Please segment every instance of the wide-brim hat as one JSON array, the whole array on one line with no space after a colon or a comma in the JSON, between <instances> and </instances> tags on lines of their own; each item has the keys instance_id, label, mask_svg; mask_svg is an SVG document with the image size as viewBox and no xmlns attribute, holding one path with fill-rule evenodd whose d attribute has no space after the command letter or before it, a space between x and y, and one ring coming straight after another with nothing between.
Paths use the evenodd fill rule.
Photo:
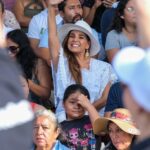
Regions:
<instances>
[{"instance_id":1,"label":"wide-brim hat","mask_svg":"<svg viewBox=\"0 0 150 150\"><path fill-rule=\"evenodd\" d=\"M76 24L69 23L62 25L62 27L58 30L58 34L60 42L63 43L64 40L70 31L75 30L76 30L80 31L84 33L90 38L91 44L89 51L90 55L90 56L94 56L94 55L98 54L99 50L100 52L100 47L99 43L94 36L93 36L91 27L84 21L82 20L80 20L75 23Z\"/></svg>"},{"instance_id":2,"label":"wide-brim hat","mask_svg":"<svg viewBox=\"0 0 150 150\"><path fill-rule=\"evenodd\" d=\"M131 116L128 110L127 109L119 108L121 109L116 109L112 112L110 117L103 117L99 118L94 122L93 129L95 134L100 134L100 132L107 132L108 130L108 122L110 121L116 124L120 129L129 134L134 135L139 135L140 133L139 129L137 128L131 119Z\"/></svg>"}]
</instances>

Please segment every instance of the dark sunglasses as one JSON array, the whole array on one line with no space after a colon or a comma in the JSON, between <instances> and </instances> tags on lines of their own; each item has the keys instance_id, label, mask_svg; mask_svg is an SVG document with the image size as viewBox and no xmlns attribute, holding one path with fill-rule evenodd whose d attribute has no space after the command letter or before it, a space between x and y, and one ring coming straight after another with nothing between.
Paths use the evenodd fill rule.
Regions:
<instances>
[{"instance_id":1,"label":"dark sunglasses","mask_svg":"<svg viewBox=\"0 0 150 150\"><path fill-rule=\"evenodd\" d=\"M8 51L12 52L10 53L15 53L19 52L19 47L13 46L9 46L8 49Z\"/></svg>"}]
</instances>

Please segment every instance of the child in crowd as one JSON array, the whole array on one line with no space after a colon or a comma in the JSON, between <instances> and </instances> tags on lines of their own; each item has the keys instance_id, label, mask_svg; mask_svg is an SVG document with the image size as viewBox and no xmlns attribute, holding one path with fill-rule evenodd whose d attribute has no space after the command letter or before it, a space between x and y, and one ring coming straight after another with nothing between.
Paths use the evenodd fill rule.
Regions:
<instances>
[{"instance_id":1,"label":"child in crowd","mask_svg":"<svg viewBox=\"0 0 150 150\"><path fill-rule=\"evenodd\" d=\"M89 102L90 96L88 91L84 86L77 84L73 84L66 88L63 99L63 104L65 109L66 115L67 120L62 122L61 124L62 130L62 134L63 136L67 146L72 150L76 150L85 149L95 150L98 145L97 140L93 132L92 125L93 120L95 120L99 115L97 111L95 110L93 114L85 115L85 111L84 108L86 104L86 108L90 102L90 100ZM92 109L95 109L93 106Z\"/></svg>"}]
</instances>

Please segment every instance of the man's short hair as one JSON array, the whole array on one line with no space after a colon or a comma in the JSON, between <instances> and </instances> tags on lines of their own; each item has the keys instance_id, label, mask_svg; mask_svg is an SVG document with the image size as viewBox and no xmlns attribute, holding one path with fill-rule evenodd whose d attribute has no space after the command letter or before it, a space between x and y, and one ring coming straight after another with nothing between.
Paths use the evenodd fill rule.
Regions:
<instances>
[{"instance_id":1,"label":"man's short hair","mask_svg":"<svg viewBox=\"0 0 150 150\"><path fill-rule=\"evenodd\" d=\"M66 5L67 0L65 0L61 2L58 6L59 11L64 11L64 9ZM80 4L82 2L79 0Z\"/></svg>"},{"instance_id":2,"label":"man's short hair","mask_svg":"<svg viewBox=\"0 0 150 150\"><path fill-rule=\"evenodd\" d=\"M59 11L64 11L65 5L66 7L66 1L68 0L66 0L62 1L59 5L58 3L58 7Z\"/></svg>"},{"instance_id":3,"label":"man's short hair","mask_svg":"<svg viewBox=\"0 0 150 150\"><path fill-rule=\"evenodd\" d=\"M1 10L3 14L4 12L4 4L2 0L0 0L0 6L1 7L0 10L1 8L0 12Z\"/></svg>"}]
</instances>

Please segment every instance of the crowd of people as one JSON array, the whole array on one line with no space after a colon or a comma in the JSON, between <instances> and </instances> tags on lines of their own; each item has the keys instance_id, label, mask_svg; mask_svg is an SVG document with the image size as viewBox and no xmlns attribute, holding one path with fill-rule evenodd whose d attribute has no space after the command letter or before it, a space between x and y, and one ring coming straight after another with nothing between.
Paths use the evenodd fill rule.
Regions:
<instances>
[{"instance_id":1,"label":"crowd of people","mask_svg":"<svg viewBox=\"0 0 150 150\"><path fill-rule=\"evenodd\" d=\"M3 150L15 149L30 150L133 150L148 150L150 146L149 142L150 138L150 105L149 101L150 85L149 79L150 73L150 31L148 26L150 22L150 0L47 0L0 0L0 104L0 140Z\"/></svg>"}]
</instances>

